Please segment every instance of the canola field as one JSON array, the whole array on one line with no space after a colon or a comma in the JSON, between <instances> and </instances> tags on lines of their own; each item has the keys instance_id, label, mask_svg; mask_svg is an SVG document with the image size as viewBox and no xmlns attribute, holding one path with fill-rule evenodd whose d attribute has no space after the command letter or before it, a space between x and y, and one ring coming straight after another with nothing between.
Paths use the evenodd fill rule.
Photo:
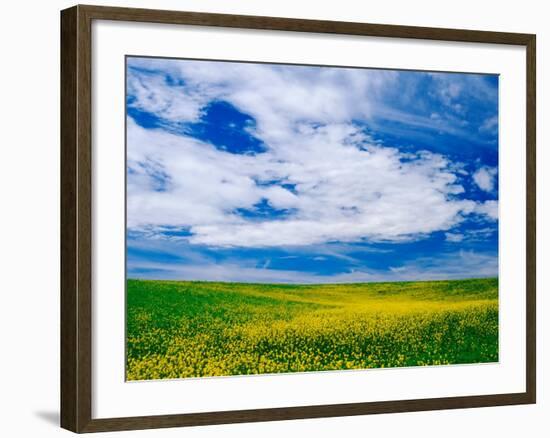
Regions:
<instances>
[{"instance_id":1,"label":"canola field","mask_svg":"<svg viewBox=\"0 0 550 438\"><path fill-rule=\"evenodd\" d=\"M211 282L127 280L127 341L126 380L144 380L195 377L338 370L493 362L498 361L498 278L445 281L309 285L228 283Z\"/></svg>"}]
</instances>

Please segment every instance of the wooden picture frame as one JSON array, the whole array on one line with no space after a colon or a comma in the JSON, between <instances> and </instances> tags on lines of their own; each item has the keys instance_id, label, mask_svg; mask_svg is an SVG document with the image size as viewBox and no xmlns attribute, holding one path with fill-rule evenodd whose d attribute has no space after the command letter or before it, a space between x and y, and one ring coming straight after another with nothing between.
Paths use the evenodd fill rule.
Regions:
<instances>
[{"instance_id":1,"label":"wooden picture frame","mask_svg":"<svg viewBox=\"0 0 550 438\"><path fill-rule=\"evenodd\" d=\"M508 405L535 403L536 397L536 269L535 224L536 216L535 193L536 82L535 73L536 35L526 34L310 20L283 18L88 6L80 5L61 11L61 427L76 432L91 432L298 419ZM92 94L91 90L92 44L91 25L94 20L106 20L301 32L395 38L402 38L524 46L526 50L526 135L527 171L526 302L526 392L517 393L324 405L116 418L92 419L92 237Z\"/></svg>"}]
</instances>

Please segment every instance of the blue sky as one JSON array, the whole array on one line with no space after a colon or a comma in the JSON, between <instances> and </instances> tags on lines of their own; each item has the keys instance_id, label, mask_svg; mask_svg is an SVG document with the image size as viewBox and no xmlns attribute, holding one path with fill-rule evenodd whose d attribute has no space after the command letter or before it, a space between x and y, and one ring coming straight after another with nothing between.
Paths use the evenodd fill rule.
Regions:
<instances>
[{"instance_id":1,"label":"blue sky","mask_svg":"<svg viewBox=\"0 0 550 438\"><path fill-rule=\"evenodd\" d=\"M127 64L127 269L130 278L308 283L468 278L498 275L498 76L489 75L444 73L128 57Z\"/></svg>"}]
</instances>

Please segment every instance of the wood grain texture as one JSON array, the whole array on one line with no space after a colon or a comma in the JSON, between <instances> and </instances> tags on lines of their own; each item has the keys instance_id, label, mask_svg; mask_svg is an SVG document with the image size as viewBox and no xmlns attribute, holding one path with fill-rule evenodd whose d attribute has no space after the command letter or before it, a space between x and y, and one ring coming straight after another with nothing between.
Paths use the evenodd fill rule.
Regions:
<instances>
[{"instance_id":1,"label":"wood grain texture","mask_svg":"<svg viewBox=\"0 0 550 438\"><path fill-rule=\"evenodd\" d=\"M536 198L535 194L536 164L535 142L536 138L536 40L534 35L511 33L310 20L283 18L87 6L76 6L61 12L61 426L75 432L90 432L280 420L463 408L534 403L536 399L536 248ZM527 250L526 391L522 393L329 405L121 418L92 419L92 209L91 82L91 20L111 20L238 28L354 35L516 45L525 46L527 53L527 136L526 140L527 156Z\"/></svg>"},{"instance_id":2,"label":"wood grain texture","mask_svg":"<svg viewBox=\"0 0 550 438\"><path fill-rule=\"evenodd\" d=\"M527 185L526 202L527 206L526 213L527 234L526 239L526 290L527 294L526 299L526 358L527 367L526 372L527 376L526 389L532 403L536 403L536 35L531 35L526 45L526 72L527 82L526 99L527 103L526 108L526 165Z\"/></svg>"},{"instance_id":3,"label":"wood grain texture","mask_svg":"<svg viewBox=\"0 0 550 438\"><path fill-rule=\"evenodd\" d=\"M191 12L93 6L80 6L81 10L96 19L162 23L221 27L322 33L372 36L394 38L406 38L470 42L521 45L526 45L532 36L528 34L456 29L450 29L410 26L317 20L311 20L288 18Z\"/></svg>"},{"instance_id":4,"label":"wood grain texture","mask_svg":"<svg viewBox=\"0 0 550 438\"><path fill-rule=\"evenodd\" d=\"M91 23L81 12L80 7L74 7L62 12L61 17L61 418L62 427L75 431L81 431L91 421L91 339L91 272L91 86L91 40L90 35Z\"/></svg>"},{"instance_id":5,"label":"wood grain texture","mask_svg":"<svg viewBox=\"0 0 550 438\"><path fill-rule=\"evenodd\" d=\"M526 393L519 394L509 394L465 397L458 397L359 403L281 408L235 411L213 412L189 414L116 418L92 420L81 432L97 432L160 428L252 422L273 421L361 415L449 409L528 404L532 403Z\"/></svg>"},{"instance_id":6,"label":"wood grain texture","mask_svg":"<svg viewBox=\"0 0 550 438\"><path fill-rule=\"evenodd\" d=\"M61 99L60 103L61 115L61 227L60 231L61 239L60 245L61 265L61 342L60 347L61 373L60 377L61 387L60 400L61 426L71 430L77 429L76 416L78 378L77 373L77 340L76 271L75 261L77 257L76 238L77 231L76 208L76 134L77 130L76 109L77 96L76 77L76 44L77 40L76 29L76 8L71 8L63 13L61 19L61 69L60 74L61 84Z\"/></svg>"}]
</instances>

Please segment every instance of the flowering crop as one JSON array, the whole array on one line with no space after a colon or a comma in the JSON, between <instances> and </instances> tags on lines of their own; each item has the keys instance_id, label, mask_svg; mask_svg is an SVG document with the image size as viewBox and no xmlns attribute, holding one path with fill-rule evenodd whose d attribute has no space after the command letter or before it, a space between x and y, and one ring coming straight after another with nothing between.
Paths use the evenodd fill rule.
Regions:
<instances>
[{"instance_id":1,"label":"flowering crop","mask_svg":"<svg viewBox=\"0 0 550 438\"><path fill-rule=\"evenodd\" d=\"M294 285L127 280L127 380L142 380L210 376L317 371L492 362L498 361L498 279L473 279L449 281L315 285Z\"/></svg>"}]
</instances>

